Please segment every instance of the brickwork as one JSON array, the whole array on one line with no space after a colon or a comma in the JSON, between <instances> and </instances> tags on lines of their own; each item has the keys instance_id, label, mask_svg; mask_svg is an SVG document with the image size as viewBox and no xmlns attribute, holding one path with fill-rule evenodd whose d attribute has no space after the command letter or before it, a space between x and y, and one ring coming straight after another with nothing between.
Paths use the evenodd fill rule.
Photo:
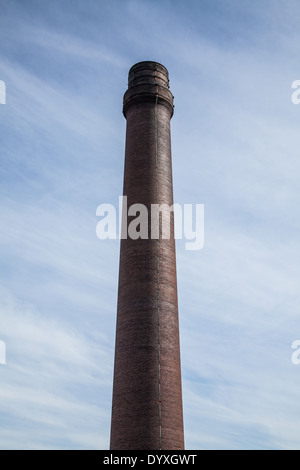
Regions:
<instances>
[{"instance_id":1,"label":"brickwork","mask_svg":"<svg viewBox=\"0 0 300 470\"><path fill-rule=\"evenodd\" d=\"M175 246L173 217L171 217L171 238L155 240L131 239L121 240L114 375L110 449L146 450L163 449L184 449L178 313ZM123 111L127 121L123 195L127 196L128 207L135 203L141 203L148 207L150 214L150 205L155 203L172 205L173 198L170 129L170 119L173 113L173 97L168 87L168 72L163 66L154 62L143 62L131 67L129 74L129 87L124 96ZM149 217L149 234L151 229L151 221Z\"/></svg>"}]
</instances>

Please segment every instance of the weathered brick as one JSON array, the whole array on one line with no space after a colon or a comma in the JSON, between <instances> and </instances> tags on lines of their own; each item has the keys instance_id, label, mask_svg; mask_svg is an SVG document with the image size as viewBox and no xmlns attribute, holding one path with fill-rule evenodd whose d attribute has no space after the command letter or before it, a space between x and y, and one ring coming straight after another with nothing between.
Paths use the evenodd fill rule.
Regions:
<instances>
[{"instance_id":1,"label":"weathered brick","mask_svg":"<svg viewBox=\"0 0 300 470\"><path fill-rule=\"evenodd\" d=\"M171 238L155 240L129 239L121 239L114 375L110 449L126 450L184 449L184 443L178 315L174 221L171 216ZM170 119L173 114L173 97L169 89L168 73L165 67L155 62L141 62L132 67L129 72L129 86L124 96L123 111L127 121L123 194L127 197L128 207L135 203L143 203L150 210L151 204L173 204L172 168L171 158Z\"/></svg>"}]
</instances>

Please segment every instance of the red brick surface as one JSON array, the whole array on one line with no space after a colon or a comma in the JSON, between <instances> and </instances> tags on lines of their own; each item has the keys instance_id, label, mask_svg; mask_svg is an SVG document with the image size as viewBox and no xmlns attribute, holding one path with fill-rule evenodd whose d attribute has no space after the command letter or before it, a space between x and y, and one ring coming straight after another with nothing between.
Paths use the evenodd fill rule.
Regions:
<instances>
[{"instance_id":1,"label":"red brick surface","mask_svg":"<svg viewBox=\"0 0 300 470\"><path fill-rule=\"evenodd\" d=\"M126 450L184 449L181 380L175 248L173 216L171 218L171 238L155 240L128 239L121 240L114 376L110 449ZM123 111L127 121L123 195L127 196L128 207L135 203L141 203L147 206L150 214L150 205L155 203L172 205L173 198L170 131L170 119L173 113L173 97L168 88L168 75L166 69L159 64L151 62L143 62L131 68L129 75L129 88L125 94ZM152 227L149 218L149 233Z\"/></svg>"}]
</instances>

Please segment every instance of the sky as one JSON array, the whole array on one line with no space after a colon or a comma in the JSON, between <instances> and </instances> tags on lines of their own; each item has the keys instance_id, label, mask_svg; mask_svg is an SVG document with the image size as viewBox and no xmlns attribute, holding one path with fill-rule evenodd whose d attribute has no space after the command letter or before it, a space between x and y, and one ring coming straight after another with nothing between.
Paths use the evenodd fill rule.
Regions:
<instances>
[{"instance_id":1,"label":"sky","mask_svg":"<svg viewBox=\"0 0 300 470\"><path fill-rule=\"evenodd\" d=\"M292 82L300 79L299 58L300 31L299 27L300 7L299 0L150 0L51 0L0 0L0 79L6 83L6 104L0 104L1 142L0 165L0 340L6 344L6 364L0 364L0 449L109 449L109 445L119 254L119 240L98 240L96 208L103 203L117 204L122 193L126 122L122 114L122 101L130 66L142 60L154 60L168 67L175 108L171 122L174 200L180 204L205 204L205 244L199 252L186 250L184 240L176 240L185 443L187 449L300 449L300 365L292 363L292 342L300 339L299 152L300 105L291 103Z\"/></svg>"}]
</instances>

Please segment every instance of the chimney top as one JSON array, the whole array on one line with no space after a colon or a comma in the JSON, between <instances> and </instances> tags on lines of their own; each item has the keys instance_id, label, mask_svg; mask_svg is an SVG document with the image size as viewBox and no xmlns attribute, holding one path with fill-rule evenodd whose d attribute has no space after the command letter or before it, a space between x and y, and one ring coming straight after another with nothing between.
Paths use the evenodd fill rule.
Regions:
<instances>
[{"instance_id":1,"label":"chimney top","mask_svg":"<svg viewBox=\"0 0 300 470\"><path fill-rule=\"evenodd\" d=\"M132 66L129 71L128 78L128 88L142 84L157 85L169 88L169 79L168 70L161 64L157 62L151 61L142 61Z\"/></svg>"},{"instance_id":2,"label":"chimney top","mask_svg":"<svg viewBox=\"0 0 300 470\"><path fill-rule=\"evenodd\" d=\"M137 63L130 68L128 76L128 88L123 99L123 113L126 118L128 109L134 104L145 102L149 102L161 104L168 108L172 117L173 113L173 96L169 88L169 77L168 70L160 63L153 61L143 61Z\"/></svg>"}]
</instances>

